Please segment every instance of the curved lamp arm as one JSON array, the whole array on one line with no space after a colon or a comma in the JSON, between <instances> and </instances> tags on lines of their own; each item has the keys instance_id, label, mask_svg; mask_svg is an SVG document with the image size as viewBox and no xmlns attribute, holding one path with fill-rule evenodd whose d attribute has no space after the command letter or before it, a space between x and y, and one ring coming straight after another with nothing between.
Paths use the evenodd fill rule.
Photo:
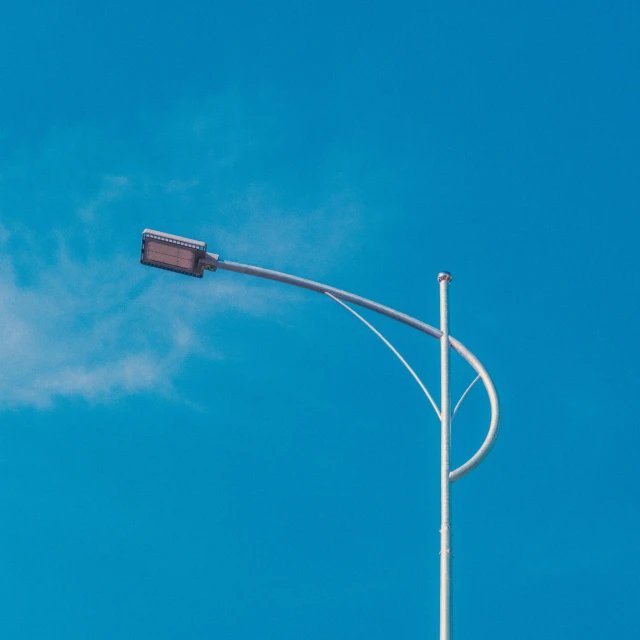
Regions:
<instances>
[{"instance_id":1,"label":"curved lamp arm","mask_svg":"<svg viewBox=\"0 0 640 640\"><path fill-rule=\"evenodd\" d=\"M246 274L287 284L329 295L343 301L352 303L403 323L437 339L442 337L441 331L413 317L357 295L310 280L276 271L243 264L220 260L216 254L207 253L206 257L199 259L202 266L211 270L217 269ZM461 342L450 336L450 346L469 363L482 380L488 394L491 408L491 419L487 436L475 455L458 468L450 472L450 481L454 482L470 472L486 457L496 440L499 429L499 404L497 392L490 376L480 361Z\"/></svg>"}]
</instances>

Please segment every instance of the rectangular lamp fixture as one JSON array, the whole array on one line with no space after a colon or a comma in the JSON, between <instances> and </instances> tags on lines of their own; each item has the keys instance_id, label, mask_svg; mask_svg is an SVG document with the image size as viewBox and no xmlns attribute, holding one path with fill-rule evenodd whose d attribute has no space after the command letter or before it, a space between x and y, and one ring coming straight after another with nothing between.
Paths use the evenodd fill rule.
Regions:
<instances>
[{"instance_id":1,"label":"rectangular lamp fixture","mask_svg":"<svg viewBox=\"0 0 640 640\"><path fill-rule=\"evenodd\" d=\"M140 260L142 264L201 278L203 274L204 266L199 261L206 257L206 243L145 228L142 235L142 243Z\"/></svg>"}]
</instances>

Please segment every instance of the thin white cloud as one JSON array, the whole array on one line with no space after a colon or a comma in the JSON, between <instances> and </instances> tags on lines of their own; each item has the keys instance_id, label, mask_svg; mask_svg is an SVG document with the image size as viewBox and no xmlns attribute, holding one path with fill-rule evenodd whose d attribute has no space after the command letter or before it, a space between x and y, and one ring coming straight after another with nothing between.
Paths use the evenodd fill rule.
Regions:
<instances>
[{"instance_id":1,"label":"thin white cloud","mask_svg":"<svg viewBox=\"0 0 640 640\"><path fill-rule=\"evenodd\" d=\"M127 356L109 363L92 367L85 365L68 366L35 378L34 383L30 391L32 400L36 403L46 403L56 396L79 396L92 401L103 401L120 394L129 394L152 389L163 390L171 387L156 354L147 353Z\"/></svg>"},{"instance_id":2,"label":"thin white cloud","mask_svg":"<svg viewBox=\"0 0 640 640\"><path fill-rule=\"evenodd\" d=\"M95 129L52 132L39 149L22 150L0 172L0 408L24 406L48 407L59 398L82 398L89 402L108 402L117 397L140 393L159 393L177 397L176 385L187 361L193 357L225 359L225 343L208 330L206 318L221 318L248 313L283 321L282 307L300 295L291 288L272 286L247 278L209 277L201 281L163 275L139 265L136 257L139 234L145 226L156 226L173 233L200 237L225 258L320 277L340 261L342 255L356 245L362 226L359 203L346 188L330 189L334 176L328 176L303 203L263 173L269 157L281 152L282 132L257 108L243 104L236 96L226 96L202 106L191 106L147 120L127 141Z\"/></svg>"},{"instance_id":3,"label":"thin white cloud","mask_svg":"<svg viewBox=\"0 0 640 640\"><path fill-rule=\"evenodd\" d=\"M344 194L334 195L329 201L309 210L288 207L281 203L276 196L269 196L265 190L253 186L245 197L235 203L236 214L232 222L228 222L224 225L213 225L204 228L203 233L215 239L221 249L237 260L249 259L261 261L261 265L277 269L304 268L320 277L337 262L344 252L355 246L362 225L359 205Z\"/></svg>"},{"instance_id":4,"label":"thin white cloud","mask_svg":"<svg viewBox=\"0 0 640 640\"><path fill-rule=\"evenodd\" d=\"M126 176L111 175L103 176L102 185L97 195L80 207L77 212L80 218L87 222L91 222L95 219L96 213L100 208L123 197L129 187L129 180Z\"/></svg>"},{"instance_id":5,"label":"thin white cloud","mask_svg":"<svg viewBox=\"0 0 640 640\"><path fill-rule=\"evenodd\" d=\"M165 190L169 193L182 193L187 192L192 189L199 185L199 180L195 179L185 180L176 179L172 179L163 185Z\"/></svg>"},{"instance_id":6,"label":"thin white cloud","mask_svg":"<svg viewBox=\"0 0 640 640\"><path fill-rule=\"evenodd\" d=\"M5 245L7 241L8 241L11 235L7 228L0 222L0 246Z\"/></svg>"},{"instance_id":7,"label":"thin white cloud","mask_svg":"<svg viewBox=\"0 0 640 640\"><path fill-rule=\"evenodd\" d=\"M176 276L174 281L140 266L135 259L113 258L107 261L94 259L89 264L71 260L63 253L41 276L27 285L17 282L9 257L0 255L0 374L0 408L13 408L26 405L48 407L58 398L82 398L90 402L107 402L117 397L144 392L176 396L174 383L186 361L194 356L216 360L224 357L224 347L210 343L211 337L203 330L207 322L217 314L238 312L277 318L282 300L294 295L285 289L261 288L240 280L233 282L198 281Z\"/></svg>"}]
</instances>

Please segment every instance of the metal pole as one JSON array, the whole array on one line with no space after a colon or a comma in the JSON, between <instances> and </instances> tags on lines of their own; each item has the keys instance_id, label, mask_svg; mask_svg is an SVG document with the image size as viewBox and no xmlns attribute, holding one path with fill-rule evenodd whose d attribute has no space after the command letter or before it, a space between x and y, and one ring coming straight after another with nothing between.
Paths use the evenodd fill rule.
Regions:
<instances>
[{"instance_id":1,"label":"metal pole","mask_svg":"<svg viewBox=\"0 0 640 640\"><path fill-rule=\"evenodd\" d=\"M448 309L448 286L451 280L451 275L447 272L441 272L437 278L440 285L440 327L442 334L440 339L441 349L441 517L440 540L440 640L451 640L452 635L451 626L451 542L450 457L451 417L449 381L450 373L450 351Z\"/></svg>"},{"instance_id":2,"label":"metal pole","mask_svg":"<svg viewBox=\"0 0 640 640\"><path fill-rule=\"evenodd\" d=\"M342 302L350 302L403 323L440 340L441 350L441 497L440 592L440 640L452 640L451 597L452 593L451 566L452 557L451 530L451 503L450 492L451 484L471 471L484 459L493 445L498 434L500 422L498 396L494 385L488 373L478 359L463 345L449 334L448 309L448 286L451 281L451 274L443 271L437 276L440 287L440 330L405 314L375 302L348 292L297 276L255 266L219 260L218 254L207 253L198 259L197 266L202 269L232 271L280 282L325 294L344 306L370 328L400 359L420 385L438 412L433 399L413 371L390 343L362 317ZM480 448L467 462L451 472L450 466L451 428L452 416L479 378L483 381L489 397L491 408L491 421L488 433ZM478 377L470 384L452 413L451 409L449 379L450 375L450 351L452 347L477 371ZM142 262L144 257L144 246L145 230L143 237ZM182 239L164 234L174 240ZM195 241L184 240L192 246Z\"/></svg>"}]
</instances>

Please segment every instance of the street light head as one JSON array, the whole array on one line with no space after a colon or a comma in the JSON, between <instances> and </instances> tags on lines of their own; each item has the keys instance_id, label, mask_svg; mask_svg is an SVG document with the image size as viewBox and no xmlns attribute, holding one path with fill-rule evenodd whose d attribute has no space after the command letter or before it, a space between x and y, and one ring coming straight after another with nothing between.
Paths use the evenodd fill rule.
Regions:
<instances>
[{"instance_id":1,"label":"street light head","mask_svg":"<svg viewBox=\"0 0 640 640\"><path fill-rule=\"evenodd\" d=\"M452 279L452 277L450 273L446 271L445 271L438 273L438 282L447 281L445 282L450 283Z\"/></svg>"},{"instance_id":2,"label":"street light head","mask_svg":"<svg viewBox=\"0 0 640 640\"><path fill-rule=\"evenodd\" d=\"M205 267L204 260L207 256L206 243L145 228L142 235L142 240L140 260L142 264L201 278Z\"/></svg>"}]
</instances>

